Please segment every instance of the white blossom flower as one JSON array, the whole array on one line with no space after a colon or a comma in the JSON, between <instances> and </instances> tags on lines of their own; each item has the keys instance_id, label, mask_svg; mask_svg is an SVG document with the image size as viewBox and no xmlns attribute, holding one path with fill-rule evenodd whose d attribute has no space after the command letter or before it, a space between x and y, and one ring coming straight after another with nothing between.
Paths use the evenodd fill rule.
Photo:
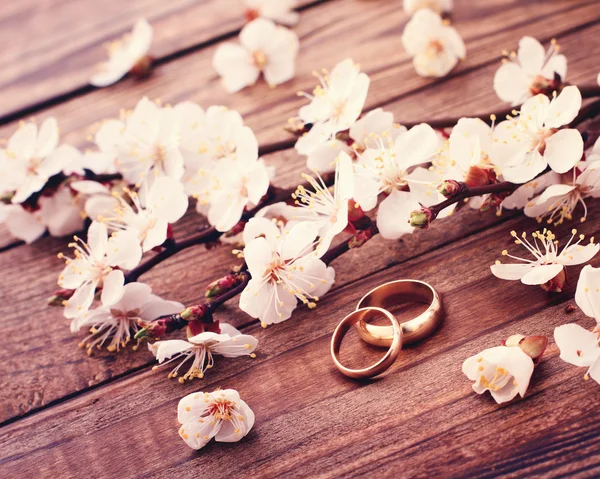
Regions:
<instances>
[{"instance_id":1,"label":"white blossom flower","mask_svg":"<svg viewBox=\"0 0 600 479\"><path fill-rule=\"evenodd\" d=\"M188 395L181 399L178 406L178 420L181 425L179 434L189 447L196 450L201 449L213 438L218 442L237 442L249 433L255 423L255 415L247 404L240 397L237 391L230 389L218 390L211 393L196 392Z\"/></svg>"},{"instance_id":2,"label":"white blossom flower","mask_svg":"<svg viewBox=\"0 0 600 479\"><path fill-rule=\"evenodd\" d=\"M577 305L580 307L584 314L595 319L597 323L597 330L600 331L600 268L594 268L590 265L586 265L581 271L577 287L575 298Z\"/></svg>"},{"instance_id":3,"label":"white blossom flower","mask_svg":"<svg viewBox=\"0 0 600 479\"><path fill-rule=\"evenodd\" d=\"M518 52L509 54L494 76L494 88L499 98L515 106L521 104L531 97L550 89L556 89L565 79L567 71L567 60L565 56L558 53L559 47L554 39L547 52L539 41L526 35L519 42ZM555 75L559 75L560 81L555 83Z\"/></svg>"},{"instance_id":4,"label":"white blossom flower","mask_svg":"<svg viewBox=\"0 0 600 479\"><path fill-rule=\"evenodd\" d=\"M67 258L65 267L59 277L58 284L62 288L75 290L74 295L66 302L64 314L66 318L74 318L84 315L89 309L93 301L96 288L102 286L101 301L104 306L113 304L121 298L123 290L124 280L123 271L114 268L132 269L139 264L142 253L137 237L132 233L125 231L115 232L109 239L106 225L93 221L88 231L87 243L75 236L75 242L69 244L74 250L74 258ZM60 252L59 258L66 257Z\"/></svg>"},{"instance_id":5,"label":"white blossom flower","mask_svg":"<svg viewBox=\"0 0 600 479\"><path fill-rule=\"evenodd\" d=\"M581 222L586 221L588 209L584 200L589 197L600 198L600 160L595 162L581 162L572 172L561 175L559 184L549 185L542 194L532 199L526 206L524 211L527 216L537 218L540 223L545 218L548 224L560 225L565 219L571 220L575 209L581 203L583 209L581 218Z\"/></svg>"},{"instance_id":6,"label":"white blossom flower","mask_svg":"<svg viewBox=\"0 0 600 479\"><path fill-rule=\"evenodd\" d=\"M524 397L534 370L534 363L531 357L524 352L519 347L507 346L500 346L487 349L467 359L463 364L462 371L470 380L474 381L473 390L480 395L489 390L496 403L500 404L512 400L517 394Z\"/></svg>"},{"instance_id":7,"label":"white blossom flower","mask_svg":"<svg viewBox=\"0 0 600 479\"><path fill-rule=\"evenodd\" d=\"M317 179L307 174L302 175L315 191L308 191L301 184L292 196L295 200L296 205L300 206L300 211L295 218L300 221L314 222L318 227L319 243L317 249L317 254L320 258L329 248L335 236L343 231L348 226L349 204L354 195L355 184L353 164L348 154L341 152L336 161L335 180L332 193L317 172Z\"/></svg>"},{"instance_id":8,"label":"white blossom flower","mask_svg":"<svg viewBox=\"0 0 600 479\"><path fill-rule=\"evenodd\" d=\"M294 77L296 68L295 64L299 46L298 37L294 32L282 26L278 26L270 20L263 18L259 18L247 24L242 30L239 37L240 45L229 43L221 44L214 53L213 66L222 79L225 89L230 93L234 93L246 87L255 83L262 72L267 83L272 87L283 83Z\"/></svg>"},{"instance_id":9,"label":"white blossom flower","mask_svg":"<svg viewBox=\"0 0 600 479\"><path fill-rule=\"evenodd\" d=\"M139 184L151 174L155 176L168 176L179 181L182 177L184 172L184 161L181 149L180 117L173 107L162 107L144 97L139 101L131 114L126 118L123 131L119 130L115 127L112 131L112 137L118 145L118 170L126 181L132 184ZM105 141L110 142L111 135L107 134Z\"/></svg>"},{"instance_id":10,"label":"white blossom flower","mask_svg":"<svg viewBox=\"0 0 600 479\"><path fill-rule=\"evenodd\" d=\"M502 264L498 261L491 268L492 273L498 278L508 280L518 280L527 285L540 285L546 290L560 292L566 281L566 266L582 264L591 260L600 251L600 245L593 243L593 237L591 242L585 246L581 244L584 239L584 235L580 235L577 242L573 243L577 231L573 230L572 235L565 247L559 252L555 235L550 231L544 228L543 232L536 232L532 233L533 241L528 240L525 232L520 238L515 231L511 232L516 244L521 245L527 249L534 259L527 259L509 254L507 250L503 250L502 254L518 261L520 263Z\"/></svg>"},{"instance_id":11,"label":"white blossom flower","mask_svg":"<svg viewBox=\"0 0 600 479\"><path fill-rule=\"evenodd\" d=\"M151 26L145 19L141 19L136 22L131 33L119 40L108 43L107 47L109 55L109 60L98 65L98 72L91 77L90 82L93 86L100 87L104 87L113 84L122 78L140 62L146 58L153 38L153 31Z\"/></svg>"},{"instance_id":12,"label":"white blossom flower","mask_svg":"<svg viewBox=\"0 0 600 479\"><path fill-rule=\"evenodd\" d=\"M61 172L64 166L64 159L58 146L59 136L58 124L54 118L48 118L42 124L39 130L34 122L22 122L17 130L9 139L6 149L0 151L0 193L15 192L10 201L14 204L22 203L33 194L41 190L45 185L49 178Z\"/></svg>"},{"instance_id":13,"label":"white blossom flower","mask_svg":"<svg viewBox=\"0 0 600 479\"><path fill-rule=\"evenodd\" d=\"M587 381L590 377L600 384L600 340L598 331L591 332L576 324L565 324L554 329L554 339L560 351L560 358L564 361L576 366L588 368L584 376Z\"/></svg>"},{"instance_id":14,"label":"white blossom flower","mask_svg":"<svg viewBox=\"0 0 600 479\"><path fill-rule=\"evenodd\" d=\"M247 8L245 13L246 17L250 21L260 17L269 19L279 24L291 26L297 24L299 17L299 13L294 11L296 4L296 0L243 0Z\"/></svg>"},{"instance_id":15,"label":"white blossom flower","mask_svg":"<svg viewBox=\"0 0 600 479\"><path fill-rule=\"evenodd\" d=\"M369 112L356 121L349 129L349 135L352 142L351 148L359 155L374 141L372 140L384 135L389 137L393 142L400 135L407 131L406 127L395 123L393 113L385 111L381 108L378 108Z\"/></svg>"},{"instance_id":16,"label":"white blossom flower","mask_svg":"<svg viewBox=\"0 0 600 479\"><path fill-rule=\"evenodd\" d=\"M581 135L576 129L562 128L572 122L578 115L582 100L581 94L577 86L568 86L556 97L551 101L544 95L540 94L526 101L523 105L517 117L501 122L494 129L494 146L491 159L506 181L517 183L526 183L534 178L549 166L554 171L561 174L571 170L582 159L584 144Z\"/></svg>"},{"instance_id":17,"label":"white blossom flower","mask_svg":"<svg viewBox=\"0 0 600 479\"><path fill-rule=\"evenodd\" d=\"M113 229L130 231L137 236L142 246L142 251L146 252L164 243L168 236L168 225L176 222L187 212L188 202L182 183L169 177L160 177L155 179L147 192L143 191L141 195L126 188L124 191L128 198L118 197L118 204L116 208L116 216L99 219Z\"/></svg>"},{"instance_id":18,"label":"white blossom flower","mask_svg":"<svg viewBox=\"0 0 600 479\"><path fill-rule=\"evenodd\" d=\"M377 216L377 225L382 236L387 239L396 239L407 233L412 233L414 229L409 223L410 212L421 208L421 202L426 206L437 202L438 196L430 193L435 176L427 170L415 166L429 162L439 149L439 138L433 129L427 124L420 124L397 136L393 143L389 136L380 137L360 155L356 169L354 199L364 211L369 211L377 205L378 197L382 192L388 195L380 204Z\"/></svg>"},{"instance_id":19,"label":"white blossom flower","mask_svg":"<svg viewBox=\"0 0 600 479\"><path fill-rule=\"evenodd\" d=\"M411 15L415 14L418 10L423 9L429 9L433 11L438 14L441 14L445 12L451 12L453 8L453 0L403 0L403 8L405 13Z\"/></svg>"},{"instance_id":20,"label":"white blossom flower","mask_svg":"<svg viewBox=\"0 0 600 479\"><path fill-rule=\"evenodd\" d=\"M317 147L335 135L335 133L349 129L354 124L361 114L369 88L370 80L366 74L360 72L360 67L349 58L336 65L330 73L325 70L320 74L315 72L315 76L319 79L320 83L313 91L312 95L302 92L298 94L311 100L310 104L301 107L299 111L299 118L305 124L312 124L313 126L304 139L304 143L314 143ZM311 148L304 147L303 151L310 151ZM315 129L315 124L322 124L319 128Z\"/></svg>"},{"instance_id":21,"label":"white blossom flower","mask_svg":"<svg viewBox=\"0 0 600 479\"><path fill-rule=\"evenodd\" d=\"M203 378L206 370L214 366L214 355L221 355L228 358L246 356L255 357L254 352L259 342L252 336L242 334L231 325L220 323L221 334L210 332L204 332L184 340L179 339L158 341L148 346L150 350L161 365L180 360L179 364L168 374L169 378L178 377L180 368L192 358L190 366L186 373L180 376L178 380L181 384L186 380L191 380L195 378ZM154 371L160 366L153 366Z\"/></svg>"},{"instance_id":22,"label":"white blossom flower","mask_svg":"<svg viewBox=\"0 0 600 479\"><path fill-rule=\"evenodd\" d=\"M153 294L150 286L142 283L135 282L124 285L121 298L115 303L108 306L102 306L89 311L71 324L72 333L85 328L90 330L90 334L80 343L80 348L87 348L88 354L92 353L94 347L99 349L106 345L108 351L118 351L129 343L140 328L138 321L151 321L161 316L176 313L185 307L180 303L164 300Z\"/></svg>"},{"instance_id":23,"label":"white blossom flower","mask_svg":"<svg viewBox=\"0 0 600 479\"><path fill-rule=\"evenodd\" d=\"M553 171L549 171L522 185L503 201L501 207L509 209L524 209L534 197L542 193L547 188L552 185L557 184L561 182L561 176Z\"/></svg>"},{"instance_id":24,"label":"white blossom flower","mask_svg":"<svg viewBox=\"0 0 600 479\"><path fill-rule=\"evenodd\" d=\"M292 227L286 234L281 236L259 237L247 243L243 254L252 277L240 297L240 308L251 316L260 319L263 327L289 319L299 300L311 308L316 306L316 301L331 288L335 275L334 270L316 257L313 248L318 232L318 227L315 223L301 222Z\"/></svg>"},{"instance_id":25,"label":"white blossom flower","mask_svg":"<svg viewBox=\"0 0 600 479\"><path fill-rule=\"evenodd\" d=\"M456 30L451 26L445 23L438 14L428 9L419 9L405 27L401 40L405 49L413 58L413 64L418 74L424 77L442 77L446 75L457 65L458 61L466 59L466 50L464 42Z\"/></svg>"},{"instance_id":26,"label":"white blossom flower","mask_svg":"<svg viewBox=\"0 0 600 479\"><path fill-rule=\"evenodd\" d=\"M0 223L6 227L11 236L20 240L24 241L28 244L32 243L42 236L46 231L46 225L42 222L39 211L32 212L24 208L20 205L6 204L0 202Z\"/></svg>"},{"instance_id":27,"label":"white blossom flower","mask_svg":"<svg viewBox=\"0 0 600 479\"><path fill-rule=\"evenodd\" d=\"M225 232L234 227L241 220L244 209L248 206L256 206L267 192L270 184L270 171L262 159L258 159L258 148L238 149L235 154L231 157L221 159L213 172L212 185L210 195L210 206L207 216L210 224L214 226L218 231ZM248 134L253 136L249 128L244 127Z\"/></svg>"}]
</instances>

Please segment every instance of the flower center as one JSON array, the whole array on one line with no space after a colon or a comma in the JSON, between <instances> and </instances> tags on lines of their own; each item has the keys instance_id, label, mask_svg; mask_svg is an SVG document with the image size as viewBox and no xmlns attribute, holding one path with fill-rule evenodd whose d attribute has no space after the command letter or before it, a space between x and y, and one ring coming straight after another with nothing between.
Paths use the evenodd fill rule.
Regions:
<instances>
[{"instance_id":1,"label":"flower center","mask_svg":"<svg viewBox=\"0 0 600 479\"><path fill-rule=\"evenodd\" d=\"M435 40L431 40L428 44L426 48L425 53L429 58L434 58L441 54L444 50L444 46L442 42L440 40L436 39Z\"/></svg>"},{"instance_id":2,"label":"flower center","mask_svg":"<svg viewBox=\"0 0 600 479\"><path fill-rule=\"evenodd\" d=\"M543 155L545 151L546 145L546 140L552 136L552 135L558 131L557 129L553 128L543 128L534 135L532 142L532 149L537 149L540 154Z\"/></svg>"},{"instance_id":3,"label":"flower center","mask_svg":"<svg viewBox=\"0 0 600 479\"><path fill-rule=\"evenodd\" d=\"M223 398L214 399L207 409L208 414L213 416L217 419L228 421L232 419L233 413L234 404L230 401Z\"/></svg>"},{"instance_id":4,"label":"flower center","mask_svg":"<svg viewBox=\"0 0 600 479\"><path fill-rule=\"evenodd\" d=\"M263 51L254 51L252 55L253 62L255 66L259 69L263 69L267 63L267 58Z\"/></svg>"}]
</instances>

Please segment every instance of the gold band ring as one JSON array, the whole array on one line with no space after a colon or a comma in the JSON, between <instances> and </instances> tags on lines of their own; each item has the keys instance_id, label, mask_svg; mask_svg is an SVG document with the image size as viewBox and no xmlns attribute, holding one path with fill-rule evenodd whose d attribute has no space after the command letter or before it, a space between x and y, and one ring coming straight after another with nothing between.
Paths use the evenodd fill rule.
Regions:
<instances>
[{"instance_id":1,"label":"gold band ring","mask_svg":"<svg viewBox=\"0 0 600 479\"><path fill-rule=\"evenodd\" d=\"M393 315L386 310L376 307L367 307L355 310L344 318L337 326L333 334L331 344L331 356L337 368L345 375L352 378L370 378L382 373L392 365L396 358L402 346L402 330L399 323ZM358 323L367 321L376 316L383 316L390 320L391 324L390 329L389 348L385 355L375 364L363 369L349 369L342 365L339 359L339 352L343 338L352 326Z\"/></svg>"},{"instance_id":2,"label":"gold band ring","mask_svg":"<svg viewBox=\"0 0 600 479\"><path fill-rule=\"evenodd\" d=\"M432 334L442 322L443 310L440 296L434 288L425 282L414 280L399 280L386 283L373 289L362 298L358 304L357 310L368 307L375 307L387 309L399 304L409 302L418 302L430 304L427 310L414 319L401 323L404 344L410 344L418 341ZM381 326L370 324L366 321L362 320L354 323L361 339L372 345L389 347L393 341L394 329L389 326Z\"/></svg>"}]
</instances>

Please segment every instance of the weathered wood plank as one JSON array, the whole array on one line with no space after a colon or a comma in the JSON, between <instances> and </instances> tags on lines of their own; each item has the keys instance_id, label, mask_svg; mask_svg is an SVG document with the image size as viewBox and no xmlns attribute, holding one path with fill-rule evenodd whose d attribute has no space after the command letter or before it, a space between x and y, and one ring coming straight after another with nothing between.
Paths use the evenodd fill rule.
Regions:
<instances>
[{"instance_id":1,"label":"weathered wood plank","mask_svg":"<svg viewBox=\"0 0 600 479\"><path fill-rule=\"evenodd\" d=\"M0 257L0 262L8 277L14 278L11 288L0 291L3 313L9 333L0 342L5 342L4 355L13 372L12 377L3 381L0 396L2 407L2 418L7 419L47 404L75 391L80 391L108 380L148 363L147 355L127 353L116 358L107 355L90 359L74 348L80 336L72 336L58 310L46 308L44 300L55 288L56 277L62 263L53 256L65 246L62 240L45 239L24 252L5 252ZM143 280L149 282L158 294L186 303L197 301L202 295L204 285L224 271L223 265L230 261L229 249L225 247L221 251L205 254L203 248L196 248L181 254L149 273ZM423 242L420 236L408 238L398 243L386 243L377 239L355 254L370 267L360 273L365 275L401 261L491 224L498 220L488 216L482 224L480 214L474 212L463 217L460 225L447 226L439 223ZM398 115L420 110L418 105L429 104L428 110L446 116L454 112L455 88L444 88L417 94L414 102L408 108L400 101L390 108ZM267 156L267 161L278 166L277 185L290 186L294 184L303 168L302 162L291 149ZM473 91L483 90L489 93L468 97L474 111L482 111L492 95L491 86L477 70L462 77L462 84L473 85ZM582 55L575 55L570 64L571 74L576 78L587 76L592 68ZM338 274L338 285L361 277L351 263L344 263ZM184 234L192 232L199 220L193 214L177 228ZM24 369L22 359L33 351L39 351L39 363L34 360ZM16 302L29 302L28 316L12 306ZM580 33L585 39L597 36L597 27L593 26ZM573 40L574 34L565 38L568 46ZM243 322L248 318L243 315L236 320ZM70 372L65 379L64 367ZM383 249L388 255L379 254ZM30 284L37 284L33 291ZM432 95L437 103L429 99Z\"/></svg>"},{"instance_id":2,"label":"weathered wood plank","mask_svg":"<svg viewBox=\"0 0 600 479\"><path fill-rule=\"evenodd\" d=\"M0 42L3 46L0 57L3 68L0 74L0 117L82 88L87 84L96 64L107 56L101 45L128 32L137 19L144 17L154 26L154 39L151 53L159 59L237 32L244 24L244 7L241 0L177 0L166 2L155 0L145 0L133 2L80 0L63 1L53 0L33 1L29 0L24 2L10 2L4 5L0 17ZM304 6L318 2L314 0L298 0L298 6Z\"/></svg>"},{"instance_id":3,"label":"weathered wood plank","mask_svg":"<svg viewBox=\"0 0 600 479\"><path fill-rule=\"evenodd\" d=\"M125 81L109 89L100 90L43 111L39 116L55 115L59 121L64 141L82 145L91 124L104 118L116 117L121 107L130 108L144 95L172 103L187 100L197 101L204 106L221 104L240 111L248 125L254 130L263 148L293 138L282 130L290 116L296 116L298 108L307 101L295 95L297 90L312 90L316 81L312 75L316 67L330 67L347 57L353 57L373 79L366 107L370 108L437 82L416 76L410 60L400 44L400 36L406 18L396 3L385 0L362 2L351 0L337 0L306 11L296 30L302 40L295 79L273 90L261 81L256 85L234 95L225 93L211 65L215 45L159 68L153 77L143 82ZM523 34L532 34L544 40L582 24L582 17L588 22L600 20L600 12L590 0L571 1L569 6L557 1L545 2L536 1L516 2L508 8L505 2L499 0L482 9L474 9L463 4L456 13L457 25L467 44L468 58L453 75L459 75L478 66L499 60L499 53L502 48L515 44ZM9 136L16 127L14 123L0 128L0 135ZM490 107L498 103L495 95L490 94ZM490 25L499 25L499 30L490 34ZM255 98L262 98L258 106Z\"/></svg>"},{"instance_id":4,"label":"weathered wood plank","mask_svg":"<svg viewBox=\"0 0 600 479\"><path fill-rule=\"evenodd\" d=\"M257 324L244 329L260 339L257 360L221 360L205 383L182 385L146 370L11 424L0 432L6 474L76 474L136 476L177 474L187 478L199 474L229 477L237 473L262 477L341 476L377 471L386 476L406 475L419 478L437 474L473 476L491 474L496 463L505 474L523 466L534 472L551 467L563 472L599 466L599 456L584 453L596 444L600 391L596 384L582 381L583 371L559 360L554 345L537 371L526 399L499 408L489 397L476 397L459 368L464 359L514 333L551 335L554 327L573 320L589 326L594 322L580 313L565 314L564 301L572 299L575 283L571 283L563 295L549 296L540 289L494 278L488 269L503 249L512 244L508 231L532 228L532 220L520 217L475 236L395 266L341 288L329 295L315 311L302 310L291 320L263 331ZM443 295L446 312L445 323L433 337L403 351L390 371L378 380L356 383L340 375L331 363L328 350L331 332L341 317L349 311L364 292L386 281L409 276L433 283ZM254 410L258 419L254 431L238 444L212 444L198 454L190 451L177 436L175 410L178 398L192 391L217 387L236 387ZM591 235L600 231L597 219L583 225L582 231ZM577 449L572 446L574 424L585 424L580 430ZM561 237L572 225L563 225L557 234ZM571 277L576 279L578 268L570 268ZM113 448L114 440L127 447Z\"/></svg>"}]
</instances>

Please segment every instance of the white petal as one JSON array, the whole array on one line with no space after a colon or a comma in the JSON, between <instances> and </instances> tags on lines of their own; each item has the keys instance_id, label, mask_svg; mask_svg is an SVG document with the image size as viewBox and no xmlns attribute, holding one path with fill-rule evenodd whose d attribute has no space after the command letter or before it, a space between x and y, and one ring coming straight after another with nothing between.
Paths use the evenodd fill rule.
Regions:
<instances>
[{"instance_id":1,"label":"white petal","mask_svg":"<svg viewBox=\"0 0 600 479\"><path fill-rule=\"evenodd\" d=\"M51 154L55 150L58 145L59 137L59 131L57 122L55 118L50 117L43 122L38 133L37 137L35 155L39 158L43 158Z\"/></svg>"},{"instance_id":2,"label":"white petal","mask_svg":"<svg viewBox=\"0 0 600 479\"><path fill-rule=\"evenodd\" d=\"M124 279L124 273L120 270L114 270L104 277L101 295L101 301L104 307L112 305L121 299L123 293Z\"/></svg>"},{"instance_id":3,"label":"white petal","mask_svg":"<svg viewBox=\"0 0 600 479\"><path fill-rule=\"evenodd\" d=\"M427 162L438 151L440 141L438 136L432 128L428 125L423 123L413 127L404 134L399 136L396 140L393 149L397 156L397 163L400 168L405 169Z\"/></svg>"},{"instance_id":4,"label":"white petal","mask_svg":"<svg viewBox=\"0 0 600 479\"><path fill-rule=\"evenodd\" d=\"M521 278L521 283L529 285L541 285L549 281L558 275L564 268L562 264L550 264L546 265L537 265Z\"/></svg>"},{"instance_id":5,"label":"white petal","mask_svg":"<svg viewBox=\"0 0 600 479\"><path fill-rule=\"evenodd\" d=\"M70 299L68 300L64 310L64 316L67 318L71 318L80 317L88 311L94 299L94 295L96 286L96 282L88 281L78 288Z\"/></svg>"},{"instance_id":6,"label":"white petal","mask_svg":"<svg viewBox=\"0 0 600 479\"><path fill-rule=\"evenodd\" d=\"M283 260L287 260L306 255L308 253L313 250L311 246L318 234L318 226L312 222L302 222L293 226L283 240L280 253Z\"/></svg>"},{"instance_id":7,"label":"white petal","mask_svg":"<svg viewBox=\"0 0 600 479\"><path fill-rule=\"evenodd\" d=\"M133 269L140 263L142 255L142 249L135 233L128 231L120 231L113 234L109 240L107 246L106 260L109 265L116 266L126 269Z\"/></svg>"},{"instance_id":8,"label":"white petal","mask_svg":"<svg viewBox=\"0 0 600 479\"><path fill-rule=\"evenodd\" d=\"M527 74L533 77L537 75L541 72L545 58L545 49L535 38L527 36L523 36L519 42L518 57L519 63Z\"/></svg>"},{"instance_id":9,"label":"white petal","mask_svg":"<svg viewBox=\"0 0 600 479\"><path fill-rule=\"evenodd\" d=\"M584 367L592 365L600 355L600 348L598 344L598 338L596 334L589 331L576 324L565 324L554 329L554 339L560 351L560 358L564 361L574 365Z\"/></svg>"},{"instance_id":10,"label":"white petal","mask_svg":"<svg viewBox=\"0 0 600 479\"><path fill-rule=\"evenodd\" d=\"M581 309L585 315L596 319L597 322L600 323L600 268L594 268L589 264L582 269L578 282L575 296L575 300L577 304Z\"/></svg>"},{"instance_id":11,"label":"white petal","mask_svg":"<svg viewBox=\"0 0 600 479\"><path fill-rule=\"evenodd\" d=\"M572 245L562 252L558 260L565 266L582 264L589 262L598 252L600 249L600 244L591 244L591 243L584 246L580 245Z\"/></svg>"},{"instance_id":12,"label":"white petal","mask_svg":"<svg viewBox=\"0 0 600 479\"><path fill-rule=\"evenodd\" d=\"M383 238L388 239L397 239L406 234L412 233L414 229L410 224L410 213L415 210L419 210L421 207L410 192L394 190L387 198L383 200L379 208L377 216L377 225Z\"/></svg>"},{"instance_id":13,"label":"white petal","mask_svg":"<svg viewBox=\"0 0 600 479\"><path fill-rule=\"evenodd\" d=\"M513 62L509 61L501 65L494 77L493 88L500 99L514 106L519 105L532 95L530 90L531 80L522 67Z\"/></svg>"},{"instance_id":14,"label":"white petal","mask_svg":"<svg viewBox=\"0 0 600 479\"><path fill-rule=\"evenodd\" d=\"M565 56L561 54L553 56L547 61L542 70L541 73L542 76L548 79L554 79L556 73L559 75L562 81L566 80L567 70L567 60Z\"/></svg>"},{"instance_id":15,"label":"white petal","mask_svg":"<svg viewBox=\"0 0 600 479\"><path fill-rule=\"evenodd\" d=\"M87 195L102 194L106 195L110 195L110 190L105 186L101 183L95 181L87 180L80 181L76 181L72 182L69 186L80 193Z\"/></svg>"},{"instance_id":16,"label":"white petal","mask_svg":"<svg viewBox=\"0 0 600 479\"><path fill-rule=\"evenodd\" d=\"M178 412L177 419L180 424L190 423L194 421L200 423L198 419L205 414L207 408L210 406L210 402L204 400L205 398L209 399L213 396L209 393L195 392L184 397L179 401L177 410Z\"/></svg>"},{"instance_id":17,"label":"white petal","mask_svg":"<svg viewBox=\"0 0 600 479\"><path fill-rule=\"evenodd\" d=\"M576 86L572 85L564 88L561 92L550 104L544 125L549 128L557 128L570 123L577 117L582 104L582 97L579 90Z\"/></svg>"},{"instance_id":18,"label":"white petal","mask_svg":"<svg viewBox=\"0 0 600 479\"><path fill-rule=\"evenodd\" d=\"M584 146L583 140L581 135L577 130L571 129L564 129L557 132L546 140L546 148L544 154L544 158L553 171L560 173L565 173L572 169L581 159L583 154Z\"/></svg>"},{"instance_id":19,"label":"white petal","mask_svg":"<svg viewBox=\"0 0 600 479\"><path fill-rule=\"evenodd\" d=\"M106 254L108 241L108 232L105 224L95 221L93 221L88 230L87 235L87 242L90 248L92 256L97 260L101 260Z\"/></svg>"},{"instance_id":20,"label":"white petal","mask_svg":"<svg viewBox=\"0 0 600 479\"><path fill-rule=\"evenodd\" d=\"M530 264L496 264L491 266L491 270L492 274L498 278L506 280L519 280L529 272L534 266Z\"/></svg>"},{"instance_id":21,"label":"white petal","mask_svg":"<svg viewBox=\"0 0 600 479\"><path fill-rule=\"evenodd\" d=\"M208 213L208 222L221 232L226 232L235 226L241 219L244 209L248 203L248 198L243 197L238 194L225 194L214 198Z\"/></svg>"},{"instance_id":22,"label":"white petal","mask_svg":"<svg viewBox=\"0 0 600 479\"><path fill-rule=\"evenodd\" d=\"M248 267L248 269L255 279L261 278L269 266L272 259L272 251L271 246L265 238L259 237L247 243L244 249L244 257Z\"/></svg>"},{"instance_id":23,"label":"white petal","mask_svg":"<svg viewBox=\"0 0 600 479\"><path fill-rule=\"evenodd\" d=\"M249 85L255 84L261 71L253 64L252 57L247 50L240 46L229 43L219 45L215 53L213 59L213 66L217 72L222 78L225 89L230 93L234 93Z\"/></svg>"},{"instance_id":24,"label":"white petal","mask_svg":"<svg viewBox=\"0 0 600 479\"><path fill-rule=\"evenodd\" d=\"M169 177L159 177L154 182L150 190L146 206L153 214L169 223L174 223L180 219L184 215L187 210L188 204L188 198L180 181L174 179Z\"/></svg>"},{"instance_id":25,"label":"white petal","mask_svg":"<svg viewBox=\"0 0 600 479\"><path fill-rule=\"evenodd\" d=\"M247 245L253 240L259 237L264 237L273 248L277 244L281 237L281 233L280 230L274 222L268 219L261 217L254 217L245 225L243 235L243 242Z\"/></svg>"},{"instance_id":26,"label":"white petal","mask_svg":"<svg viewBox=\"0 0 600 479\"><path fill-rule=\"evenodd\" d=\"M547 162L543 156L536 150L526 155L522 163L501 168L501 174L506 181L521 184L529 182L546 169L547 165Z\"/></svg>"},{"instance_id":27,"label":"white petal","mask_svg":"<svg viewBox=\"0 0 600 479\"><path fill-rule=\"evenodd\" d=\"M232 358L251 355L256 349L259 342L253 336L241 334L234 338L230 338L229 340L221 342L212 346L211 350L216 353L228 358Z\"/></svg>"}]
</instances>

